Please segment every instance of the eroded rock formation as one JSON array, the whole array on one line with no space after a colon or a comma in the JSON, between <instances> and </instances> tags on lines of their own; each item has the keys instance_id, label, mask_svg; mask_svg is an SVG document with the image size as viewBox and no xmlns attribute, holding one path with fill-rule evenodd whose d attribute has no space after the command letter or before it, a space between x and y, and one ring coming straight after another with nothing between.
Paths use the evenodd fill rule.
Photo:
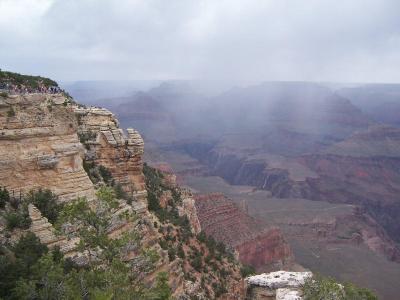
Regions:
<instances>
[{"instance_id":1,"label":"eroded rock formation","mask_svg":"<svg viewBox=\"0 0 400 300\"><path fill-rule=\"evenodd\" d=\"M105 167L111 172L113 177L123 188L129 195L138 200L145 201L146 194L142 169L143 167L142 158L144 147L143 139L135 129L127 128L127 135L124 134L123 130L118 127L118 121L111 112L105 109L74 107L75 114L77 115L79 126L79 132L88 150L86 154L86 160L94 162Z\"/></svg>"},{"instance_id":2,"label":"eroded rock formation","mask_svg":"<svg viewBox=\"0 0 400 300\"><path fill-rule=\"evenodd\" d=\"M294 272L278 271L272 273L256 275L246 278L247 288L246 299L251 300L271 300L275 299L284 300L301 300L303 293L301 289L307 279L312 277L312 272Z\"/></svg>"},{"instance_id":3,"label":"eroded rock formation","mask_svg":"<svg viewBox=\"0 0 400 300\"><path fill-rule=\"evenodd\" d=\"M0 98L0 182L13 193L26 193L33 189L42 187L50 189L59 196L60 201L67 201L79 197L85 197L90 200L94 198L94 188L82 165L84 150L78 139L77 132L77 124L67 98L60 94L29 94L25 95L17 95Z\"/></svg>"},{"instance_id":4,"label":"eroded rock formation","mask_svg":"<svg viewBox=\"0 0 400 300\"><path fill-rule=\"evenodd\" d=\"M60 251L63 252L66 257L71 257L78 254L77 253L76 249L80 239L76 237L69 239L64 235L56 235L55 230L52 224L48 222L47 218L43 217L39 210L32 204L29 204L28 209L30 218L32 222L29 230L33 233L40 239L41 243L45 245L50 248L52 248L56 246L60 247Z\"/></svg>"},{"instance_id":5,"label":"eroded rock formation","mask_svg":"<svg viewBox=\"0 0 400 300\"><path fill-rule=\"evenodd\" d=\"M279 229L275 228L266 228L263 224L251 217L243 211L238 208L233 202L221 194L211 194L207 195L199 195L195 196L195 204L202 231L209 235L213 236L217 241L223 242L238 252L239 260L243 263L248 264L260 269L267 267L280 267L292 261L292 256L290 248L288 244L284 239Z\"/></svg>"},{"instance_id":6,"label":"eroded rock formation","mask_svg":"<svg viewBox=\"0 0 400 300\"><path fill-rule=\"evenodd\" d=\"M186 215L187 216L191 226L192 232L193 233L198 235L201 231L201 225L200 223L195 201L191 194L187 194L183 195L182 206L179 212L181 216L182 215Z\"/></svg>"}]
</instances>

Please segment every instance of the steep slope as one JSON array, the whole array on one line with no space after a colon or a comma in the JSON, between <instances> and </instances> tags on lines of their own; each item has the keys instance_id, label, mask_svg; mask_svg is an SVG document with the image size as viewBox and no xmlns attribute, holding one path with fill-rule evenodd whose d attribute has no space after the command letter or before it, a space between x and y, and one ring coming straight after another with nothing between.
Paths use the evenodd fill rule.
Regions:
<instances>
[{"instance_id":1,"label":"steep slope","mask_svg":"<svg viewBox=\"0 0 400 300\"><path fill-rule=\"evenodd\" d=\"M61 94L34 93L23 95L8 95L0 98L0 182L15 194L26 193L32 189L40 187L50 188L59 196L61 201L67 201L79 197L94 198L94 188L82 166L82 158L84 154L84 150L77 137L77 123L69 104L70 99Z\"/></svg>"},{"instance_id":2,"label":"steep slope","mask_svg":"<svg viewBox=\"0 0 400 300\"><path fill-rule=\"evenodd\" d=\"M148 168L145 178L143 171L143 140L137 131L128 128L127 135L119 128L118 122L110 112L104 109L88 108L77 105L61 93L27 92L21 95L19 90L13 90L14 95L1 94L1 134L0 143L2 168L0 179L0 233L1 285L7 285L0 293L6 299L44 293L43 286L35 282L52 282L46 291L57 298L78 298L153 299L172 295L178 299L241 299L243 295L243 284L239 264L227 249L218 247L211 239L201 240L195 235L200 231L193 199L171 181L156 171ZM26 263L17 256L30 249L37 252L31 253L25 269L33 268L29 273L21 271L21 264ZM150 183L154 180L164 182L156 188ZM27 242L31 247L17 248ZM159 203L156 211L151 203ZM24 288L14 288L23 283ZM10 259L15 254L18 259Z\"/></svg>"},{"instance_id":3,"label":"steep slope","mask_svg":"<svg viewBox=\"0 0 400 300\"><path fill-rule=\"evenodd\" d=\"M131 197L139 199L143 201L146 197L142 167L142 157L144 149L143 139L137 131L131 128L127 128L128 136L124 134L123 130L119 128L118 121L111 112L105 109L91 108L83 108L75 105L74 111L78 118L79 127L78 132L81 140L85 145L87 149L85 160L87 164L93 164L100 165L108 169L111 173L113 177Z\"/></svg>"},{"instance_id":4,"label":"steep slope","mask_svg":"<svg viewBox=\"0 0 400 300\"><path fill-rule=\"evenodd\" d=\"M202 231L236 250L240 261L245 264L250 265L259 270L265 270L286 267L293 261L293 258L289 246L284 239L278 228L267 228L265 225L251 217L239 208L230 200L221 194L211 194L207 195L195 195L195 204L200 224Z\"/></svg>"}]
</instances>

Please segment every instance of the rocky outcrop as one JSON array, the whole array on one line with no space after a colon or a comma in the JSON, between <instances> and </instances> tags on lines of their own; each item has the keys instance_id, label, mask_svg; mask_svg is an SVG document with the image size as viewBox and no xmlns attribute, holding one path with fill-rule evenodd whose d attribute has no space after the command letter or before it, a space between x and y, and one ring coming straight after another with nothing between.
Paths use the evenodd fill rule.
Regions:
<instances>
[{"instance_id":1,"label":"rocky outcrop","mask_svg":"<svg viewBox=\"0 0 400 300\"><path fill-rule=\"evenodd\" d=\"M195 201L191 195L185 195L183 198L182 202L182 206L180 208L180 212L179 210L180 215L186 215L188 219L191 226L192 233L195 234L199 234L201 231L201 225L198 217L198 213L196 207Z\"/></svg>"},{"instance_id":2,"label":"rocky outcrop","mask_svg":"<svg viewBox=\"0 0 400 300\"><path fill-rule=\"evenodd\" d=\"M146 192L142 170L143 166L142 157L144 149L143 139L137 131L131 128L127 128L127 135L124 134L123 130L118 127L118 122L112 113L106 109L74 107L74 111L77 116L79 124L79 132L87 148L86 161L92 161L107 168L111 173L113 177L129 195L138 200L143 202L146 198Z\"/></svg>"},{"instance_id":3,"label":"rocky outcrop","mask_svg":"<svg viewBox=\"0 0 400 300\"><path fill-rule=\"evenodd\" d=\"M17 95L0 98L0 184L6 186L11 192L24 194L33 189L42 187L50 189L59 197L60 201L67 201L79 197L85 197L89 200L95 198L93 185L82 166L82 158L84 154L84 150L78 139L77 132L77 122L73 115L67 98L60 94L38 94Z\"/></svg>"},{"instance_id":4,"label":"rocky outcrop","mask_svg":"<svg viewBox=\"0 0 400 300\"><path fill-rule=\"evenodd\" d=\"M51 223L48 222L47 218L43 217L40 212L33 204L29 204L28 208L29 216L32 222L29 230L33 233L40 239L41 243L45 245L50 248L57 246L59 247L61 252L63 252L66 257L71 257L77 255L77 251L76 249L80 239L76 237L69 239L63 235L56 235L55 230Z\"/></svg>"},{"instance_id":5,"label":"rocky outcrop","mask_svg":"<svg viewBox=\"0 0 400 300\"><path fill-rule=\"evenodd\" d=\"M195 195L195 202L196 208L202 231L214 237L218 241L224 242L228 246L237 251L239 260L243 263L251 265L259 269L263 269L267 267L280 268L284 265L292 261L292 255L289 247L278 228L266 228L263 224L251 217L241 210L230 200L221 194L212 194L208 195Z\"/></svg>"},{"instance_id":6,"label":"rocky outcrop","mask_svg":"<svg viewBox=\"0 0 400 300\"><path fill-rule=\"evenodd\" d=\"M299 300L303 299L302 294L303 296L302 287L306 280L312 277L312 272L294 272L279 271L270 273L251 276L245 279L247 285L246 298L248 300L271 300L275 299L284 300Z\"/></svg>"},{"instance_id":7,"label":"rocky outcrop","mask_svg":"<svg viewBox=\"0 0 400 300\"><path fill-rule=\"evenodd\" d=\"M258 269L263 269L266 265L270 265L270 268L275 269L281 268L292 261L292 254L289 245L284 238L281 232L278 228L271 228L271 229L263 231L251 238L237 245L235 248L239 254L239 260L245 264L253 266Z\"/></svg>"}]
</instances>

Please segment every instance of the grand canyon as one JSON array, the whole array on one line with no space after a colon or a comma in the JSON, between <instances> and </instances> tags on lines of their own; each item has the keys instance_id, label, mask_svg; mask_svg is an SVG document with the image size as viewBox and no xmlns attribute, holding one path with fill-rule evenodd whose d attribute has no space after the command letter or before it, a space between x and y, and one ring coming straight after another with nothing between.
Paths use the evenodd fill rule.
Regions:
<instances>
[{"instance_id":1,"label":"grand canyon","mask_svg":"<svg viewBox=\"0 0 400 300\"><path fill-rule=\"evenodd\" d=\"M398 0L307 1L303 0L118 0L0 0L0 300L323 300L396 300L400 298L400 5Z\"/></svg>"},{"instance_id":2,"label":"grand canyon","mask_svg":"<svg viewBox=\"0 0 400 300\"><path fill-rule=\"evenodd\" d=\"M212 193L206 203L202 196L196 197L202 208L208 202L219 208L222 195L269 228L278 228L291 249L285 261L291 261L292 268L298 265L344 280L351 280L374 289L390 299L396 292L400 258L398 217L400 206L398 196L400 185L399 171L400 131L388 116L387 120L374 118L356 97L351 98L348 93L364 92L364 87L335 89L320 84L296 82L272 82L224 91L212 96L202 95L199 82L166 82L145 91L133 91L131 96L100 99L86 103L102 105L116 112L123 126L135 126L143 135L148 151L145 158L150 164L176 174L179 183L188 187L195 193ZM240 225L246 219L224 205L217 223L213 214L210 218L214 221L205 229L218 239L229 242L229 233L225 232L224 225L230 228L234 222L243 234L249 230ZM253 253L253 261L259 271L270 270L270 265L262 264L263 258ZM69 90L78 98L81 92L72 85ZM385 90L385 86L377 86L376 94ZM363 263L353 261L357 256ZM235 238L242 234L235 232Z\"/></svg>"}]
</instances>

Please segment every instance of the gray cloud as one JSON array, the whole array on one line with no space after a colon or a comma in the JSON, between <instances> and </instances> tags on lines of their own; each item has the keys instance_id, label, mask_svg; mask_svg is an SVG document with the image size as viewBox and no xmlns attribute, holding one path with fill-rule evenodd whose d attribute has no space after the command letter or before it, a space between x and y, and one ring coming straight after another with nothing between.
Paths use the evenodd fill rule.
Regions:
<instances>
[{"instance_id":1,"label":"gray cloud","mask_svg":"<svg viewBox=\"0 0 400 300\"><path fill-rule=\"evenodd\" d=\"M400 82L400 2L396 0L360 0L344 1L322 0L192 0L115 0L0 0L0 62L2 68L21 72L47 75L59 80L99 79L218 79L253 80L285 80L395 82Z\"/></svg>"}]
</instances>

